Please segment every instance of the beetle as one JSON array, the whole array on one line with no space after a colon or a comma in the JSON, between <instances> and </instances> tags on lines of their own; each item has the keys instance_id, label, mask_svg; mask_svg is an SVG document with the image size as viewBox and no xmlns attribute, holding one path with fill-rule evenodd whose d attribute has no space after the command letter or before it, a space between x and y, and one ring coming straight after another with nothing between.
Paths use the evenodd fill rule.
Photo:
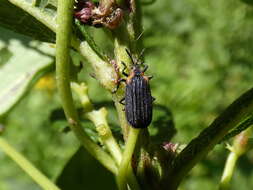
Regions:
<instances>
[{"instance_id":1,"label":"beetle","mask_svg":"<svg viewBox=\"0 0 253 190\"><path fill-rule=\"evenodd\" d=\"M120 82L126 82L125 97L119 102L124 105L125 105L125 109L126 118L128 122L132 127L137 128L147 128L151 122L152 120L152 110L154 98L152 97L150 88L149 81L152 77L153 76L145 76L144 74L145 72L148 68L148 66L143 64L143 63L139 64L138 65L139 59L135 62L130 52L126 49L126 51L129 56L131 60L133 65L132 65L130 73L128 75L125 71L127 67L125 63L123 62L121 63L125 66L124 67L122 71L122 74L128 78L124 79L120 79L117 88L118 89ZM143 69L141 68L142 64L144 67ZM124 101L125 103L122 102Z\"/></svg>"}]
</instances>

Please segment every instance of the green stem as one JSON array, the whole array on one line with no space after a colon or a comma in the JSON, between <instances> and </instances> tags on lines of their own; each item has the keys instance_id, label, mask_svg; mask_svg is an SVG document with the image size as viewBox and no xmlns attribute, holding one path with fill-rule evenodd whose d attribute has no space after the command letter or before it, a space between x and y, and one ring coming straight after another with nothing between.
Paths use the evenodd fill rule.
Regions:
<instances>
[{"instance_id":1,"label":"green stem","mask_svg":"<svg viewBox=\"0 0 253 190\"><path fill-rule=\"evenodd\" d=\"M125 28L124 29L124 25L121 26L121 27L114 32L114 51L116 62L121 70L123 69L122 66L121 62L124 62L129 68L131 64L131 61L127 53L126 54L126 49L129 49L129 43L128 45L129 40L128 35ZM119 118L120 124L124 138L125 142L126 141L128 134L130 126L126 120L125 113L123 110L123 106L118 102L124 97L124 90L121 88L117 91L117 93L113 95L113 99L115 103L115 106L117 110ZM120 86L122 87L123 85Z\"/></svg>"},{"instance_id":2,"label":"green stem","mask_svg":"<svg viewBox=\"0 0 253 190\"><path fill-rule=\"evenodd\" d=\"M230 188L230 182L233 175L234 170L236 165L236 163L240 156L246 152L247 151L248 141L249 137L251 133L251 129L250 128L242 132L234 138L233 146L232 147L228 146L228 149L231 151L227 159L223 173L220 184L219 190L229 190Z\"/></svg>"},{"instance_id":3,"label":"green stem","mask_svg":"<svg viewBox=\"0 0 253 190\"><path fill-rule=\"evenodd\" d=\"M132 190L140 190L140 187L136 177L134 173L133 169L131 165L131 163L130 161L128 168L128 175L127 173L128 179L127 177L128 183L129 185Z\"/></svg>"},{"instance_id":4,"label":"green stem","mask_svg":"<svg viewBox=\"0 0 253 190\"><path fill-rule=\"evenodd\" d=\"M33 179L37 184L41 186L42 189L47 190L61 190L43 174L34 166L33 167L32 163L27 160L23 155L18 152L9 144L7 142L4 138L0 137L0 148L14 161Z\"/></svg>"},{"instance_id":5,"label":"green stem","mask_svg":"<svg viewBox=\"0 0 253 190\"><path fill-rule=\"evenodd\" d=\"M244 119L252 113L253 107L253 89L250 89L235 101L218 117L214 121L209 127L201 132L198 137L192 140L180 153L176 158L174 162L173 170L171 171L170 182L170 189L176 189L180 182L195 165L202 159L213 149L216 144L220 142L223 137L227 134L229 130L236 126Z\"/></svg>"},{"instance_id":6,"label":"green stem","mask_svg":"<svg viewBox=\"0 0 253 190\"><path fill-rule=\"evenodd\" d=\"M109 59L108 58L99 47L98 47L93 38L89 33L87 30L88 26L86 25L81 24L81 22L79 20L75 19L75 23L78 28L82 34L84 38L85 42L86 40L87 42L94 52L96 52L96 53L101 59L105 61Z\"/></svg>"},{"instance_id":7,"label":"green stem","mask_svg":"<svg viewBox=\"0 0 253 190\"><path fill-rule=\"evenodd\" d=\"M141 39L140 36L143 30L142 25L142 21L141 4L141 0L132 0L130 5L132 10L129 15L129 19L127 25L128 35L129 33L130 46L133 53L134 53L141 52L139 51L143 48L143 44Z\"/></svg>"},{"instance_id":8,"label":"green stem","mask_svg":"<svg viewBox=\"0 0 253 190\"><path fill-rule=\"evenodd\" d=\"M120 148L118 144L113 136L109 126L108 125L107 120L106 122L107 110L104 108L100 108L102 109L92 111L85 114L85 116L95 124L96 128L97 131L103 143L114 158L118 166L120 164L122 157L122 153Z\"/></svg>"},{"instance_id":9,"label":"green stem","mask_svg":"<svg viewBox=\"0 0 253 190\"><path fill-rule=\"evenodd\" d=\"M86 59L92 65L95 75L96 79L100 82L102 86L106 88L107 90L112 91L115 89L115 80L117 77L117 75L113 67L110 63L104 61L96 54L88 44L86 41L84 41L80 43L75 43L75 49L79 51Z\"/></svg>"},{"instance_id":10,"label":"green stem","mask_svg":"<svg viewBox=\"0 0 253 190\"><path fill-rule=\"evenodd\" d=\"M106 147L115 160L118 166L119 166L122 158L122 154L121 150L112 133L110 127L109 127L106 119L107 115L107 111L104 107L98 110L93 110L93 107L89 99L88 94L88 87L83 83L79 84L75 83L72 83L71 86L73 90L77 93L84 108L86 112L85 115L88 119L92 121L96 127L96 129L103 143ZM140 189L136 178L133 172L132 167L128 167L128 179L129 185L131 189L138 190Z\"/></svg>"},{"instance_id":11,"label":"green stem","mask_svg":"<svg viewBox=\"0 0 253 190\"><path fill-rule=\"evenodd\" d=\"M220 143L221 143L228 140L233 137L237 135L248 128L253 125L253 115L251 115L251 116L241 123L233 130L227 134L227 135L223 137Z\"/></svg>"},{"instance_id":12,"label":"green stem","mask_svg":"<svg viewBox=\"0 0 253 190\"><path fill-rule=\"evenodd\" d=\"M113 159L96 144L92 141L90 139L86 133L85 133L80 124L76 110L74 106L73 99L70 88L70 75L69 77L70 69L70 58L69 54L70 40L69 36L71 36L72 14L74 0L67 0L69 1L62 0L58 0L58 25L56 39L56 75L57 83L59 94L61 98L63 108L67 119L74 133L81 143L87 150L91 154L99 161L109 170L115 174L117 173L117 168L115 163Z\"/></svg>"},{"instance_id":13,"label":"green stem","mask_svg":"<svg viewBox=\"0 0 253 190\"><path fill-rule=\"evenodd\" d=\"M125 1L126 0L116 0L117 4L120 5L124 5Z\"/></svg>"},{"instance_id":14,"label":"green stem","mask_svg":"<svg viewBox=\"0 0 253 190\"><path fill-rule=\"evenodd\" d=\"M81 55L89 61L92 65L95 71L96 75L96 77L103 86L108 90L112 91L115 87L115 80L117 76L113 67L113 66L106 62L100 59L96 52L91 48L87 42L82 42L73 35L71 35L71 46L81 53ZM32 16L45 25L55 33L57 29L56 18L50 15L38 8L33 5L33 3L30 3L24 0L7 0L16 6L22 9Z\"/></svg>"},{"instance_id":15,"label":"green stem","mask_svg":"<svg viewBox=\"0 0 253 190\"><path fill-rule=\"evenodd\" d=\"M238 155L234 152L230 152L229 156L228 157L226 162L224 171L222 177L220 185L219 190L229 190L229 188L230 182L232 177L236 162L238 159Z\"/></svg>"},{"instance_id":16,"label":"green stem","mask_svg":"<svg viewBox=\"0 0 253 190\"><path fill-rule=\"evenodd\" d=\"M129 133L128 138L126 144L125 150L123 154L123 158L119 167L119 169L117 179L119 190L127 190L127 179L129 170L128 167L131 167L131 161L135 146L138 136L140 129L136 129L131 127Z\"/></svg>"}]
</instances>

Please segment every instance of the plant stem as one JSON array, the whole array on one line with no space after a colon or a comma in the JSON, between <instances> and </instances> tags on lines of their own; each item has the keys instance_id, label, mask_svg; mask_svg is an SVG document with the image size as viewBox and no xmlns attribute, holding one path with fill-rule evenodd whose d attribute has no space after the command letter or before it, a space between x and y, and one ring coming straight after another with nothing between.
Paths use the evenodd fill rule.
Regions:
<instances>
[{"instance_id":1,"label":"plant stem","mask_svg":"<svg viewBox=\"0 0 253 190\"><path fill-rule=\"evenodd\" d=\"M98 110L94 110L85 114L86 117L93 122L96 127L96 129L103 143L104 143L108 150L114 158L118 166L120 164L122 157L122 153L120 148L118 144L113 136L109 126L108 125L107 120L106 122L107 110L104 108L102 108Z\"/></svg>"},{"instance_id":2,"label":"plant stem","mask_svg":"<svg viewBox=\"0 0 253 190\"><path fill-rule=\"evenodd\" d=\"M95 51L91 48L87 42L82 42L73 35L72 35L67 38L71 38L71 46L81 53L80 54L90 62L94 69L96 74L96 77L102 85L103 86L108 90L112 91L115 87L115 80L117 77L117 75L112 65L111 65L99 58ZM45 25L55 33L57 29L56 18L46 13L32 4L24 0L7 0L16 6L22 9L28 13L39 21Z\"/></svg>"},{"instance_id":3,"label":"plant stem","mask_svg":"<svg viewBox=\"0 0 253 190\"><path fill-rule=\"evenodd\" d=\"M128 137L126 144L125 150L123 154L123 158L120 165L117 178L117 182L118 184L119 190L127 190L127 183L128 171L129 173L128 167L131 167L131 161L135 146L138 136L140 129L136 129L132 127L131 126Z\"/></svg>"},{"instance_id":4,"label":"plant stem","mask_svg":"<svg viewBox=\"0 0 253 190\"><path fill-rule=\"evenodd\" d=\"M220 185L219 190L229 190L230 181L232 177L236 162L238 159L238 155L234 152L230 152L230 153L227 159L223 173Z\"/></svg>"},{"instance_id":5,"label":"plant stem","mask_svg":"<svg viewBox=\"0 0 253 190\"><path fill-rule=\"evenodd\" d=\"M102 50L98 47L93 38L89 33L87 30L88 26L86 25L82 25L80 21L76 19L75 18L75 23L78 28L82 34L84 38L92 49L101 59L105 61L108 60L107 56L104 54Z\"/></svg>"},{"instance_id":6,"label":"plant stem","mask_svg":"<svg viewBox=\"0 0 253 190\"><path fill-rule=\"evenodd\" d=\"M124 5L125 1L123 0L116 0L117 4L120 5Z\"/></svg>"},{"instance_id":7,"label":"plant stem","mask_svg":"<svg viewBox=\"0 0 253 190\"><path fill-rule=\"evenodd\" d=\"M170 181L170 189L176 189L180 182L187 173L202 159L213 149L216 144L220 142L221 139L227 134L229 130L236 126L244 119L252 113L253 107L253 89L250 89L230 105L221 115L217 117L211 125L200 133L198 137L192 140L180 153L175 159L173 168L171 172Z\"/></svg>"},{"instance_id":8,"label":"plant stem","mask_svg":"<svg viewBox=\"0 0 253 190\"><path fill-rule=\"evenodd\" d=\"M220 143L228 140L233 137L237 135L248 128L249 127L253 125L253 115L250 115L246 120L239 124L236 128L231 131L225 136L222 139Z\"/></svg>"},{"instance_id":9,"label":"plant stem","mask_svg":"<svg viewBox=\"0 0 253 190\"><path fill-rule=\"evenodd\" d=\"M122 128L128 130L124 132L124 138L127 143L127 141L129 133L128 129L132 128L128 123L126 120L125 113L126 112L122 111L122 105L121 105L116 101L115 100L115 104L118 114L121 126L126 126ZM139 190L140 188L138 182L134 173L133 169L130 163L130 166L128 166L128 175L127 173L128 178L127 178L129 186L132 188L130 189ZM115 98L116 95L112 97L115 99Z\"/></svg>"},{"instance_id":10,"label":"plant stem","mask_svg":"<svg viewBox=\"0 0 253 190\"><path fill-rule=\"evenodd\" d=\"M69 36L71 36L72 14L74 0L67 0L69 1L62 0L58 0L58 25L56 39L56 75L57 83L59 94L61 98L63 108L67 119L74 133L81 143L86 149L92 155L106 167L110 171L115 174L117 173L117 168L115 163L113 159L96 144L92 141L90 139L86 133L85 133L80 124L77 113L74 106L73 99L70 88L70 75L69 77L70 69L70 58L69 54L70 40Z\"/></svg>"},{"instance_id":11,"label":"plant stem","mask_svg":"<svg viewBox=\"0 0 253 190\"><path fill-rule=\"evenodd\" d=\"M99 81L104 88L110 91L113 91L115 87L115 80L117 77L117 75L113 67L110 63L103 61L92 49L85 40L79 44L78 43L74 46L89 63L91 63L92 66L95 74L95 78Z\"/></svg>"},{"instance_id":12,"label":"plant stem","mask_svg":"<svg viewBox=\"0 0 253 190\"><path fill-rule=\"evenodd\" d=\"M0 148L17 164L34 180L37 184L41 186L42 189L47 190L61 190L51 181L43 174L30 162L20 153L15 150L4 138L0 137Z\"/></svg>"},{"instance_id":13,"label":"plant stem","mask_svg":"<svg viewBox=\"0 0 253 190\"><path fill-rule=\"evenodd\" d=\"M129 40L127 32L124 25L122 25L115 31L114 32L114 51L116 62L117 63L119 68L123 69L122 66L121 62L124 62L129 68L131 64L131 62L130 58L126 52L126 49L129 49L129 43L128 45ZM115 107L116 107L120 123L120 125L122 129L123 136L125 141L127 140L127 138L129 131L130 126L126 120L125 113L123 110L123 106L118 102L124 97L124 91L121 87L117 92L117 93L113 95L113 100L115 103Z\"/></svg>"},{"instance_id":14,"label":"plant stem","mask_svg":"<svg viewBox=\"0 0 253 190\"><path fill-rule=\"evenodd\" d=\"M89 99L88 94L88 88L84 83L78 84L73 82L71 85L72 89L77 93L80 99L82 105L87 112L85 114L86 117L93 122L96 127L96 129L103 143L106 147L107 149L113 157L116 162L117 165L119 166L122 159L122 154L121 150L112 133L110 127L109 127L106 119L107 115L107 111L104 107L98 110L93 110L93 107ZM139 185L133 172L133 171L132 167L128 167L128 181L130 188L136 190L140 190Z\"/></svg>"},{"instance_id":15,"label":"plant stem","mask_svg":"<svg viewBox=\"0 0 253 190\"><path fill-rule=\"evenodd\" d=\"M232 147L228 146L228 149L232 152L230 152L226 162L225 166L221 180L219 190L229 190L230 184L231 179L235 168L236 163L240 156L245 153L247 149L249 136L251 132L251 130L250 128L242 132L234 138L233 146Z\"/></svg>"},{"instance_id":16,"label":"plant stem","mask_svg":"<svg viewBox=\"0 0 253 190\"><path fill-rule=\"evenodd\" d=\"M129 15L129 19L127 25L128 35L129 33L130 46L133 52L136 53L142 49L143 48L143 44L141 39L142 30L143 30L142 26L142 22L141 5L141 0L131 0L130 6L131 11Z\"/></svg>"}]
</instances>

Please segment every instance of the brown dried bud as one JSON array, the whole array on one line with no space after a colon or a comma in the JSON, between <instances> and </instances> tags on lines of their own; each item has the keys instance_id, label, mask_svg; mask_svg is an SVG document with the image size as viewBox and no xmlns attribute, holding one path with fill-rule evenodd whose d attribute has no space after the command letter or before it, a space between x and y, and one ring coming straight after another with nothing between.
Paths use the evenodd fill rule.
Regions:
<instances>
[{"instance_id":1,"label":"brown dried bud","mask_svg":"<svg viewBox=\"0 0 253 190\"><path fill-rule=\"evenodd\" d=\"M80 20L81 22L85 23L89 22L92 16L92 10L89 8L84 8L82 9L74 14L76 18Z\"/></svg>"},{"instance_id":2,"label":"brown dried bud","mask_svg":"<svg viewBox=\"0 0 253 190\"><path fill-rule=\"evenodd\" d=\"M114 29L118 27L120 24L123 18L123 10L116 4L115 0L105 1L101 0L99 5L97 7L93 2L86 0L79 0L76 5L74 16L83 23L97 27L104 26L110 29Z\"/></svg>"},{"instance_id":3,"label":"brown dried bud","mask_svg":"<svg viewBox=\"0 0 253 190\"><path fill-rule=\"evenodd\" d=\"M122 9L118 8L116 10L111 13L107 18L106 16L106 20L104 24L105 26L111 29L113 29L117 28L120 24L123 18L123 13Z\"/></svg>"}]
</instances>

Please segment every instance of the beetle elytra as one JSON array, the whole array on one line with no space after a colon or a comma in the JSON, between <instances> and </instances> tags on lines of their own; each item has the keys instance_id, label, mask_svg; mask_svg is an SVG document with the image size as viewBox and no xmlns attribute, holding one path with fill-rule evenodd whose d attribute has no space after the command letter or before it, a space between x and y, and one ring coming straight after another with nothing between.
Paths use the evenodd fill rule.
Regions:
<instances>
[{"instance_id":1,"label":"beetle elytra","mask_svg":"<svg viewBox=\"0 0 253 190\"><path fill-rule=\"evenodd\" d=\"M149 82L149 80L153 77L149 76L145 76L144 73L148 68L148 66L143 64L144 63L138 64L138 60L135 62L132 57L131 53L127 50L126 51L127 53L131 59L133 65L132 65L130 73L128 75L125 71L126 69L126 65L123 61L122 63L124 66L123 72L122 70L123 75L127 77L127 79L120 79L120 83L122 81L126 83L125 96L120 102L121 104L125 105L125 111L127 120L130 125L135 128L146 128L151 123L152 119L152 110L154 98L152 97ZM141 66L143 65L145 66L142 70ZM125 103L122 102L124 101Z\"/></svg>"}]
</instances>

